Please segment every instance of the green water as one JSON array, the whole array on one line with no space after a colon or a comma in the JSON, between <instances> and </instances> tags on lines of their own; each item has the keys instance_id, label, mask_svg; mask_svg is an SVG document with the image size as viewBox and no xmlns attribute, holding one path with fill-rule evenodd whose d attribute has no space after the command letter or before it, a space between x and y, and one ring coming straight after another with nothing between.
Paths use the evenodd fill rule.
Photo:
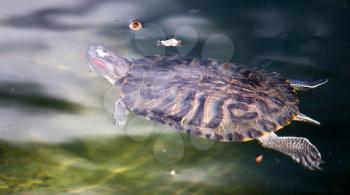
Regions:
<instances>
[{"instance_id":1,"label":"green water","mask_svg":"<svg viewBox=\"0 0 350 195\"><path fill-rule=\"evenodd\" d=\"M249 169L243 172L242 168L251 166L258 168L253 160L248 155L240 154L239 147L234 150L230 150L229 155L219 155L226 147L218 144L207 152L194 150L193 146L185 144L186 153L180 161L173 165L165 165L156 160L152 153L154 137L144 142L136 143L126 136L120 138L81 140L68 144L49 145L41 144L29 144L17 146L1 143L2 152L1 171L1 192L17 192L46 193L50 192L61 193L75 193L80 194L93 193L108 193L112 194L119 193L144 193L148 194L157 193L190 193L199 194L213 192L258 192L260 187L257 181L263 178L263 174ZM236 186L232 186L232 183L242 182L243 180L247 181ZM184 135L183 139L186 143L190 140ZM170 174L175 170L175 175ZM239 160L234 156L240 156Z\"/></svg>"},{"instance_id":2,"label":"green water","mask_svg":"<svg viewBox=\"0 0 350 195\"><path fill-rule=\"evenodd\" d=\"M90 0L82 1L63 0L59 1L15 1L5 0L0 3L0 194L310 194L347 193L350 189L347 183L350 173L348 138L350 93L348 84L350 69L349 25L350 5L348 1L220 1L163 1L159 0L135 1ZM257 142L237 143L217 143L190 136L132 115L125 131L114 126L112 116L114 101L119 97L119 90L110 85L108 81L92 72L86 64L85 55L88 46L100 44L123 56L130 57L142 57L146 55L172 53L201 58L212 57L276 71L289 78L296 79L310 79L329 78L329 84L311 91L299 93L300 109L303 113L321 122L320 126L294 122L277 133L283 136L289 135L306 137L321 151L323 160L322 171L309 171L280 153L265 150ZM186 44L180 49L167 49L155 46L155 40L174 37L183 38ZM128 23L135 18L144 22L145 28L139 32L131 32L128 28ZM263 154L263 162L257 163L254 159Z\"/></svg>"},{"instance_id":3,"label":"green water","mask_svg":"<svg viewBox=\"0 0 350 195\"><path fill-rule=\"evenodd\" d=\"M323 187L319 187L319 182L324 182L323 172L309 173L286 159L280 155L265 153L256 143L238 144L216 144L207 151L197 150L192 144L188 136L180 136L185 144L185 154L177 163L170 165L159 162L154 156L153 147L157 137L153 136L146 141L136 142L127 137L80 140L65 144L22 144L17 146L7 143L1 143L1 192L14 193L26 192L32 194L62 193L93 194L137 193L154 194L190 194L225 193L281 193L285 190L303 186L303 189L293 189L297 192L321 192L327 189ZM254 157L261 153L265 154L263 164L256 164ZM292 172L288 167L295 167ZM175 137L168 135L169 140Z\"/></svg>"}]
</instances>

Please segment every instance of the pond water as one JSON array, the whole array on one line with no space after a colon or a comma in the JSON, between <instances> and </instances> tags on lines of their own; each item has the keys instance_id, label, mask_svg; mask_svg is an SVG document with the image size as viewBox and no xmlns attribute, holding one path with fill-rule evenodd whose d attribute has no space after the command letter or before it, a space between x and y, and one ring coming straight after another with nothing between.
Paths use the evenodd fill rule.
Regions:
<instances>
[{"instance_id":1,"label":"pond water","mask_svg":"<svg viewBox=\"0 0 350 195\"><path fill-rule=\"evenodd\" d=\"M244 1L162 0L133 1L123 0L81 0L41 1L33 0L19 1L1 0L0 5L0 194L247 194L316 193L323 194L348 192L350 188L347 181L350 175L349 152L349 107L350 41L349 36L350 2L346 0L298 1ZM199 58L216 58L276 71L288 78L310 80L328 77L329 81L325 86L309 91L299 93L300 109L303 113L321 122L320 126L294 122L277 134L307 137L320 150L324 162L321 171L309 171L282 154L264 149L256 142L236 143L217 143L180 133L170 128L131 115L126 130L117 129L113 124L112 114L114 103L120 92L107 81L90 70L85 59L87 48L95 44L103 45L122 56L135 58L156 54L175 54ZM156 46L156 41L173 37L184 40L185 45L176 49ZM128 27L131 19L138 19L144 23L144 29L133 33ZM264 159L258 164L255 160L260 154Z\"/></svg>"}]
</instances>

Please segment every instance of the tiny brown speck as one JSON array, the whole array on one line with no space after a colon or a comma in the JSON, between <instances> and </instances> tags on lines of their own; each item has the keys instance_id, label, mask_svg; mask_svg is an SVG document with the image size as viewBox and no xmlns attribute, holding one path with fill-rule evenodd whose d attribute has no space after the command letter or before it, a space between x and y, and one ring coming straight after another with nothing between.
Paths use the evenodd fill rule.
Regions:
<instances>
[{"instance_id":1,"label":"tiny brown speck","mask_svg":"<svg viewBox=\"0 0 350 195\"><path fill-rule=\"evenodd\" d=\"M258 163L261 163L263 159L263 155L261 154L262 155L258 155L255 160L257 164Z\"/></svg>"},{"instance_id":2,"label":"tiny brown speck","mask_svg":"<svg viewBox=\"0 0 350 195\"><path fill-rule=\"evenodd\" d=\"M129 23L129 28L134 31L137 31L141 29L142 27L142 23L140 21L136 20L132 20L130 24Z\"/></svg>"}]
</instances>

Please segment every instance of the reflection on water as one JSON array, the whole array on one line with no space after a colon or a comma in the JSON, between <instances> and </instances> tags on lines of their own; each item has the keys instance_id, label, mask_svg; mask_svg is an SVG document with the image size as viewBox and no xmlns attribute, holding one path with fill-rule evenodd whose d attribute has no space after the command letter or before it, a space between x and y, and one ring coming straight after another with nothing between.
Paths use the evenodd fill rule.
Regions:
<instances>
[{"instance_id":1,"label":"reflection on water","mask_svg":"<svg viewBox=\"0 0 350 195\"><path fill-rule=\"evenodd\" d=\"M160 152L164 149L168 150L176 157L179 153L179 145L173 142L170 146L168 141L176 139L173 134L155 143L158 137L152 137L142 142L136 142L127 137L121 137L85 140L76 140L72 143L60 144L21 144L1 143L1 175L0 192L19 192L23 191L35 194L53 192L79 193L83 194L90 193L136 193L140 192L147 193L188 193L201 194L205 192L260 192L260 181L264 181L264 190L279 191L278 187L284 174L274 174L264 175L264 171L273 171L274 167L266 165L262 167L256 165L253 156L242 151L253 151L257 144L249 144L244 148L235 143L232 148L225 144L218 144L207 151L196 150L192 147L188 136L181 136L182 143L187 143L182 148L186 154L173 165L174 159L167 158L164 154L152 155L152 151ZM286 183L290 187L295 187L301 183ZM265 164L273 164L281 166L272 159ZM296 174L293 179L297 179Z\"/></svg>"},{"instance_id":2,"label":"reflection on water","mask_svg":"<svg viewBox=\"0 0 350 195\"><path fill-rule=\"evenodd\" d=\"M30 0L18 2L2 0L0 7L0 194L148 194L279 194L287 192L294 193L344 193L350 190L346 182L350 172L348 143L349 109L349 88L348 84L350 55L349 40L350 29L347 21L350 15L349 1L310 1L306 2L284 1L223 1L219 2L196 0L192 1L174 0L167 1L155 0L139 1L115 0L82 0L40 1ZM119 90L113 87L103 78L90 71L84 59L89 45L101 44L123 56L136 57L153 54L178 53L183 56L212 57L269 69L293 79L312 79L329 78L330 82L324 87L299 94L301 112L322 122L321 126L298 123L293 123L278 134L308 137L321 150L324 160L323 171L312 172L303 168L281 154L265 150L255 142L241 143L217 143L193 137L131 115L127 130L118 129L112 124L113 103L119 97ZM173 37L181 39L187 44L178 48L156 47L156 41ZM140 19L146 27L137 33L129 31L128 24L133 19ZM263 153L264 159L259 165L255 161L255 157Z\"/></svg>"},{"instance_id":3,"label":"reflection on water","mask_svg":"<svg viewBox=\"0 0 350 195\"><path fill-rule=\"evenodd\" d=\"M24 191L36 193L41 192L70 192L74 193L129 192L141 192L150 193L157 189L163 193L176 191L183 192L192 192L190 189L197 185L209 185L209 188L213 188L222 182L227 183L229 172L237 169L237 162L224 162L229 159L215 160L210 158L212 151L204 156L205 152L192 152L190 147L186 147L186 152L190 152L192 157L186 157L176 164L168 166L170 160L164 163L164 156L156 156L161 162L157 161L152 154L152 146L155 140L154 137L144 142L135 142L126 137L117 137L119 138L88 140L78 140L73 143L52 145L44 144L29 144L15 145L8 143L1 143L1 167L7 169L2 169L0 191L7 192L5 191L17 192ZM159 147L164 149L162 145L170 144L161 138L153 147ZM166 146L166 149L178 151L178 145L173 144L173 149L171 145ZM174 189L173 185L182 186L181 189ZM170 168L176 172L169 175ZM170 141L175 136L167 136ZM196 158L196 162L192 162L191 158Z\"/></svg>"}]
</instances>

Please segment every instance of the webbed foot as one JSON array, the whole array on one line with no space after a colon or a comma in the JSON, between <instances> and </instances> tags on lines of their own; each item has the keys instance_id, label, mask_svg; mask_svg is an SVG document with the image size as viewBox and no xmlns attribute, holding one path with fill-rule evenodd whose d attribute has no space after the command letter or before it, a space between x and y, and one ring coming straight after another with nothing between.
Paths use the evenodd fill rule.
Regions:
<instances>
[{"instance_id":1,"label":"webbed foot","mask_svg":"<svg viewBox=\"0 0 350 195\"><path fill-rule=\"evenodd\" d=\"M118 128L122 128L122 129L126 127L127 119L129 114L129 110L121 98L115 102L115 109L113 117L114 119L114 123Z\"/></svg>"},{"instance_id":2,"label":"webbed foot","mask_svg":"<svg viewBox=\"0 0 350 195\"><path fill-rule=\"evenodd\" d=\"M258 139L261 145L266 148L275 150L283 153L291 157L292 159L301 164L305 167L311 170L317 169L321 169L320 165L322 161L320 152L317 149L308 139L301 137L279 137L274 133L270 133L268 136L262 137Z\"/></svg>"}]
</instances>

